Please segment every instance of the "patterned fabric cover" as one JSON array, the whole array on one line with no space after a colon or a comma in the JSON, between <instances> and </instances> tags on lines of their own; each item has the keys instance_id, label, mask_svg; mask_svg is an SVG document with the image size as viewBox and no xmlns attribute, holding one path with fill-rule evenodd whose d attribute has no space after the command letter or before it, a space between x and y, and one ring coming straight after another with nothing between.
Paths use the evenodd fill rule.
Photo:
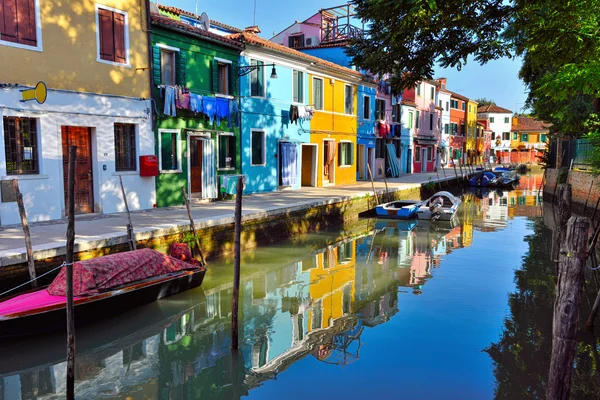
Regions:
<instances>
[{"instance_id":1,"label":"patterned fabric cover","mask_svg":"<svg viewBox=\"0 0 600 400\"><path fill-rule=\"evenodd\" d=\"M169 255L174 258L195 265L200 265L199 261L194 258L187 244L185 243L171 243L169 250Z\"/></svg>"},{"instance_id":2,"label":"patterned fabric cover","mask_svg":"<svg viewBox=\"0 0 600 400\"><path fill-rule=\"evenodd\" d=\"M200 267L179 260L151 249L138 250L104 256L84 261L76 262L73 267L73 296L80 296L94 295L129 283L134 283L145 279L183 270L196 269ZM59 274L47 289L49 294L59 296L66 296L66 269L64 266Z\"/></svg>"}]
</instances>

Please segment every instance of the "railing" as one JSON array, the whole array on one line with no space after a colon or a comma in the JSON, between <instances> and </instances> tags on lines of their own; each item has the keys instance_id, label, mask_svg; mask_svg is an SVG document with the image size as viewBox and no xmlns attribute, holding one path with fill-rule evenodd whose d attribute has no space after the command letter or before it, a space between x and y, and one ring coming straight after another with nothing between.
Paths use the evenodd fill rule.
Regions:
<instances>
[{"instance_id":1,"label":"railing","mask_svg":"<svg viewBox=\"0 0 600 400\"><path fill-rule=\"evenodd\" d=\"M591 158L591 154L593 147L593 143L588 139L576 139L574 140L563 140L561 144L562 160L561 167L570 167L582 169L592 169Z\"/></svg>"},{"instance_id":2,"label":"railing","mask_svg":"<svg viewBox=\"0 0 600 400\"><path fill-rule=\"evenodd\" d=\"M345 24L343 25L331 26L322 28L322 38L321 43L328 43L357 38L362 38L364 33L363 30L350 24Z\"/></svg>"}]
</instances>

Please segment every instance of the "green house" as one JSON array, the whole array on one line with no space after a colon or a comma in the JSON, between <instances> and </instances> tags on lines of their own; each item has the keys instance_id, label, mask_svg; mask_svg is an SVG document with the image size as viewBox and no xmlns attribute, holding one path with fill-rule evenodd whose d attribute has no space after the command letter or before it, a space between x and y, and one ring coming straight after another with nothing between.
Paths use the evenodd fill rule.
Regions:
<instances>
[{"instance_id":1,"label":"green house","mask_svg":"<svg viewBox=\"0 0 600 400\"><path fill-rule=\"evenodd\" d=\"M158 208L184 204L183 187L191 200L197 201L218 199L230 192L235 183L235 175L240 174L240 131L238 83L237 64L243 47L242 43L163 15L152 14L152 63L154 111L156 117L155 126L159 172L156 181L156 196Z\"/></svg>"}]
</instances>

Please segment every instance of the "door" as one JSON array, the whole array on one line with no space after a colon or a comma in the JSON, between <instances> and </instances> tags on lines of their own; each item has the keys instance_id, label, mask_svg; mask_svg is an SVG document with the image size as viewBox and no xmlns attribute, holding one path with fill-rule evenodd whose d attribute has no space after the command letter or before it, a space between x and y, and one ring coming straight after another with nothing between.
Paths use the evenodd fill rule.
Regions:
<instances>
[{"instance_id":1,"label":"door","mask_svg":"<svg viewBox=\"0 0 600 400\"><path fill-rule=\"evenodd\" d=\"M201 162L202 166L202 185L201 190L202 192L201 199L214 199L218 197L217 188L215 142L210 138L204 138L198 141L201 142L202 150Z\"/></svg>"},{"instance_id":2,"label":"door","mask_svg":"<svg viewBox=\"0 0 600 400\"><path fill-rule=\"evenodd\" d=\"M427 172L427 147L421 147L421 172Z\"/></svg>"},{"instance_id":3,"label":"door","mask_svg":"<svg viewBox=\"0 0 600 400\"><path fill-rule=\"evenodd\" d=\"M279 185L285 187L296 186L297 182L298 169L297 168L297 148L296 144L284 142L279 143Z\"/></svg>"},{"instance_id":4,"label":"door","mask_svg":"<svg viewBox=\"0 0 600 400\"><path fill-rule=\"evenodd\" d=\"M199 138L191 136L190 139L190 189L191 193L202 193L202 142Z\"/></svg>"},{"instance_id":5,"label":"door","mask_svg":"<svg viewBox=\"0 0 600 400\"><path fill-rule=\"evenodd\" d=\"M63 168L64 191L65 201L65 212L67 212L68 206L68 182L69 146L77 146L75 168L75 214L90 213L94 212L93 183L93 179L91 141L91 128L83 127L63 126L61 130L62 136Z\"/></svg>"},{"instance_id":6,"label":"door","mask_svg":"<svg viewBox=\"0 0 600 400\"><path fill-rule=\"evenodd\" d=\"M412 158L413 160L412 153L412 149L408 149L407 152L407 156L406 163L407 161L406 168L406 173L412 173Z\"/></svg>"},{"instance_id":7,"label":"door","mask_svg":"<svg viewBox=\"0 0 600 400\"><path fill-rule=\"evenodd\" d=\"M302 148L301 178L301 185L309 187L314 186L313 179L314 174L313 169L315 167L314 158L314 154L316 146L307 145L303 145Z\"/></svg>"},{"instance_id":8,"label":"door","mask_svg":"<svg viewBox=\"0 0 600 400\"><path fill-rule=\"evenodd\" d=\"M334 164L336 153L336 142L333 140L324 140L323 163L323 184L333 184L335 181L334 173L335 175L335 164Z\"/></svg>"},{"instance_id":9,"label":"door","mask_svg":"<svg viewBox=\"0 0 600 400\"><path fill-rule=\"evenodd\" d=\"M358 175L358 179L362 179L360 180L366 179L366 162L365 157L366 149L365 145L358 145L358 150L357 152L358 156L357 169Z\"/></svg>"}]
</instances>

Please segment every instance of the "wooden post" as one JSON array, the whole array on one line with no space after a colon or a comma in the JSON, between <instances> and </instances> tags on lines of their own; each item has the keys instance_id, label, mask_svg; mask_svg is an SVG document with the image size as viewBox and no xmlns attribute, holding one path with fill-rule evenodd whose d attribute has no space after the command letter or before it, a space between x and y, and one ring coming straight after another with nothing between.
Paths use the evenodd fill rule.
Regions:
<instances>
[{"instance_id":1,"label":"wooden post","mask_svg":"<svg viewBox=\"0 0 600 400\"><path fill-rule=\"evenodd\" d=\"M561 248L564 240L566 227L570 217L571 217L571 199L572 197L571 184L560 184L558 190L559 201L558 214L558 219L555 230L555 238L553 242L553 247L552 258L556 264L556 269L558 269L559 251ZM558 270L557 275L558 277Z\"/></svg>"},{"instance_id":2,"label":"wooden post","mask_svg":"<svg viewBox=\"0 0 600 400\"><path fill-rule=\"evenodd\" d=\"M194 236L194 242L196 246L197 251L200 256L201 260L203 266L207 266L206 261L202 251L196 231L195 224L193 219L190 205L188 196L184 186L182 186L182 190L186 206L192 232Z\"/></svg>"},{"instance_id":3,"label":"wooden post","mask_svg":"<svg viewBox=\"0 0 600 400\"><path fill-rule=\"evenodd\" d=\"M437 181L439 189L441 190L441 185L439 173L438 169L436 169Z\"/></svg>"},{"instance_id":4,"label":"wooden post","mask_svg":"<svg viewBox=\"0 0 600 400\"><path fill-rule=\"evenodd\" d=\"M445 170L445 168L442 168L443 173L444 175L445 181L448 187L450 186L450 184L447 177Z\"/></svg>"},{"instance_id":5,"label":"wooden post","mask_svg":"<svg viewBox=\"0 0 600 400\"><path fill-rule=\"evenodd\" d=\"M129 244L130 250L136 250L136 243L130 212L128 205L128 202L123 184L121 175L119 175L120 186L127 214L128 220L127 228Z\"/></svg>"},{"instance_id":6,"label":"wooden post","mask_svg":"<svg viewBox=\"0 0 600 400\"><path fill-rule=\"evenodd\" d=\"M369 176L372 186L373 191L376 201L376 205L379 205L379 199L375 190L374 182L371 170L369 163L367 163L367 167Z\"/></svg>"},{"instance_id":7,"label":"wooden post","mask_svg":"<svg viewBox=\"0 0 600 400\"><path fill-rule=\"evenodd\" d=\"M389 189L388 187L386 175L384 169L383 171L383 166L380 166L380 170L382 173L386 189L386 196L387 200L385 201L390 201Z\"/></svg>"},{"instance_id":8,"label":"wooden post","mask_svg":"<svg viewBox=\"0 0 600 400\"><path fill-rule=\"evenodd\" d=\"M594 224L595 218L598 208L600 204L600 196L597 200L597 201L591 220L592 226L596 225Z\"/></svg>"},{"instance_id":9,"label":"wooden post","mask_svg":"<svg viewBox=\"0 0 600 400\"><path fill-rule=\"evenodd\" d=\"M594 323L596 315L600 306L600 290L596 296L594 304L591 310L590 314L586 323L586 327L589 331L593 331ZM595 270L598 268L595 255L594 253L594 249L590 249L589 252L590 253L589 257L592 263L592 267ZM594 272L594 278L595 276L595 271Z\"/></svg>"},{"instance_id":10,"label":"wooden post","mask_svg":"<svg viewBox=\"0 0 600 400\"><path fill-rule=\"evenodd\" d=\"M456 179L458 184L461 185L460 180L458 176L456 166L454 162L453 165Z\"/></svg>"},{"instance_id":11,"label":"wooden post","mask_svg":"<svg viewBox=\"0 0 600 400\"><path fill-rule=\"evenodd\" d=\"M560 252L560 263L557 289L555 298L553 324L553 343L548 384L547 400L565 400L569 398L574 359L578 343L577 338L581 296L581 290L584 278L584 272L587 255L588 238L590 223L589 219L585 217L571 217L567 225L566 236L563 247Z\"/></svg>"},{"instance_id":12,"label":"wooden post","mask_svg":"<svg viewBox=\"0 0 600 400\"><path fill-rule=\"evenodd\" d=\"M66 309L67 325L67 375L66 396L68 400L74 399L74 378L75 356L74 306L73 295L73 265L74 261L75 217L75 184L76 146L70 146L69 150L67 212L68 216L68 220L66 248L66 279L67 305Z\"/></svg>"},{"instance_id":13,"label":"wooden post","mask_svg":"<svg viewBox=\"0 0 600 400\"><path fill-rule=\"evenodd\" d=\"M234 276L232 300L232 349L237 350L239 345L238 330L238 309L239 295L241 260L241 235L242 225L241 227L242 209L243 178L241 175L237 181L234 225L235 230L234 237L235 248L234 259Z\"/></svg>"},{"instance_id":14,"label":"wooden post","mask_svg":"<svg viewBox=\"0 0 600 400\"><path fill-rule=\"evenodd\" d=\"M459 163L459 168L461 172L461 177L464 182L465 178L464 180L464 174L462 166L463 165Z\"/></svg>"},{"instance_id":15,"label":"wooden post","mask_svg":"<svg viewBox=\"0 0 600 400\"><path fill-rule=\"evenodd\" d=\"M34 262L32 246L30 232L22 195L20 191L18 181L17 179L13 179L12 182L13 189L14 189L23 230L25 242L26 252L28 267L29 275L33 289L38 287L36 279L35 265Z\"/></svg>"}]
</instances>

